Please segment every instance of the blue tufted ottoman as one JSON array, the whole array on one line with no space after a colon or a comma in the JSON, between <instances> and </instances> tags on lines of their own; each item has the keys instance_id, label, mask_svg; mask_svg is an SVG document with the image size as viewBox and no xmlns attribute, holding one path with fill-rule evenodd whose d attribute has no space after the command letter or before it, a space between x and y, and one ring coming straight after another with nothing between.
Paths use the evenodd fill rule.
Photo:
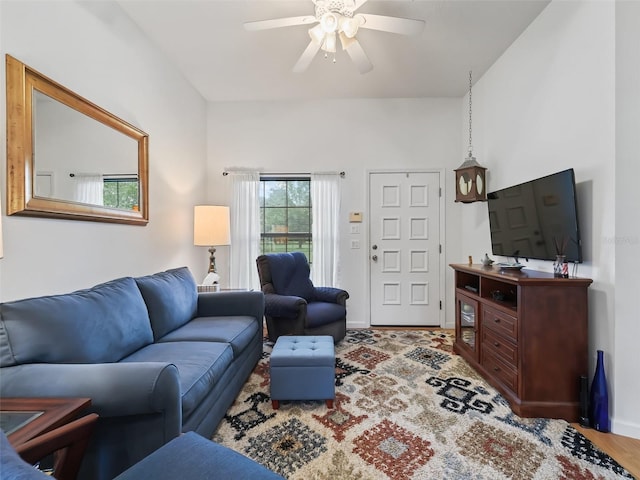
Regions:
<instances>
[{"instance_id":1,"label":"blue tufted ottoman","mask_svg":"<svg viewBox=\"0 0 640 480\"><path fill-rule=\"evenodd\" d=\"M326 400L327 408L333 408L333 402L335 398L335 362L334 341L332 336L279 336L273 348L270 360L270 382L272 405L274 409L279 409L279 400Z\"/></svg>"}]
</instances>

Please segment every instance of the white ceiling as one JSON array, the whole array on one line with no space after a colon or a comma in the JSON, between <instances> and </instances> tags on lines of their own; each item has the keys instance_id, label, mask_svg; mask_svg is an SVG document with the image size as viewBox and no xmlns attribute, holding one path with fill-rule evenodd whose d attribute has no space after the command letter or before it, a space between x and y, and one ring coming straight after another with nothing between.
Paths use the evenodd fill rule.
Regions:
<instances>
[{"instance_id":1,"label":"white ceiling","mask_svg":"<svg viewBox=\"0 0 640 480\"><path fill-rule=\"evenodd\" d=\"M550 0L370 0L361 7L360 12L426 20L425 30L416 37L361 29L357 37L374 66L371 72L360 75L345 52L337 51L335 63L320 52L305 73L293 73L292 68L309 42L308 26L294 26L262 31L245 31L243 22L313 14L314 6L311 0L118 0L121 7L153 42L171 59L204 98L211 101L286 100L341 98L461 97L468 89L468 71L473 70L474 82L492 65L548 4Z\"/></svg>"}]
</instances>

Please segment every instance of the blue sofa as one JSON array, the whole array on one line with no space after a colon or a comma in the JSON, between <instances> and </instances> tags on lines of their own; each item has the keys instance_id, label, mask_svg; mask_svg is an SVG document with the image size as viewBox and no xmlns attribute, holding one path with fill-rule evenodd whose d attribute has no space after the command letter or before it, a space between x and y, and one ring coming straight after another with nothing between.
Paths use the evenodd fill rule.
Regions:
<instances>
[{"instance_id":1,"label":"blue sofa","mask_svg":"<svg viewBox=\"0 0 640 480\"><path fill-rule=\"evenodd\" d=\"M27 299L0 304L0 397L90 397L92 402L90 410L101 416L82 464L80 477L93 480L110 479L182 433L192 430L209 439L262 355L264 296L260 291L241 291L198 293L193 275L184 267L137 278L121 278L87 289L67 294Z\"/></svg>"}]
</instances>

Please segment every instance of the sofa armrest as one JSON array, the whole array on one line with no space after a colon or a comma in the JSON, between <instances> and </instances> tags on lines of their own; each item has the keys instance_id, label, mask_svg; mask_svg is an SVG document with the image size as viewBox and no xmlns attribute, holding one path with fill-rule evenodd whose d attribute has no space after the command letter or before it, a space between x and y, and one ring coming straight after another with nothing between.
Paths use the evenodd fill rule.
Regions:
<instances>
[{"instance_id":1,"label":"sofa armrest","mask_svg":"<svg viewBox=\"0 0 640 480\"><path fill-rule=\"evenodd\" d=\"M238 452L209 440L194 432L187 432L154 452L118 476L113 480L132 480L149 479L160 480L217 478L224 479L278 480L285 480L281 476L269 470L260 464Z\"/></svg>"},{"instance_id":2,"label":"sofa armrest","mask_svg":"<svg viewBox=\"0 0 640 480\"><path fill-rule=\"evenodd\" d=\"M315 287L315 300L319 301L339 304L343 306L347 305L346 304L346 300L350 297L347 291L338 288L330 287Z\"/></svg>"},{"instance_id":3,"label":"sofa armrest","mask_svg":"<svg viewBox=\"0 0 640 480\"><path fill-rule=\"evenodd\" d=\"M261 323L264 313L265 303L264 294L260 291L224 291L222 292L202 292L198 294L198 301L197 316L253 316Z\"/></svg>"},{"instance_id":4,"label":"sofa armrest","mask_svg":"<svg viewBox=\"0 0 640 480\"><path fill-rule=\"evenodd\" d=\"M167 425L176 429L175 435L180 433L182 422L180 385L176 365L157 362L85 364L27 364L2 368L0 372L2 379L0 394L3 397L87 397L92 399L89 410L98 414L102 417L114 417L145 414L162 413L167 417Z\"/></svg>"},{"instance_id":5,"label":"sofa armrest","mask_svg":"<svg viewBox=\"0 0 640 480\"><path fill-rule=\"evenodd\" d=\"M289 296L273 294L265 294L265 315L270 317L291 318L298 318L301 312L303 313L306 311L307 303L305 299L295 296Z\"/></svg>"}]
</instances>

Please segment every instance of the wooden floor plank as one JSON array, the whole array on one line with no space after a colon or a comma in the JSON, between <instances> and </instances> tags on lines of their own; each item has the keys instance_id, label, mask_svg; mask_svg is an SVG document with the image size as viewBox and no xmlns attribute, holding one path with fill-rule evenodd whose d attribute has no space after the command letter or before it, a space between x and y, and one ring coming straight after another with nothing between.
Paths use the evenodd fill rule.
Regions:
<instances>
[{"instance_id":1,"label":"wooden floor plank","mask_svg":"<svg viewBox=\"0 0 640 480\"><path fill-rule=\"evenodd\" d=\"M596 446L601 450L613 458L636 478L640 480L640 440L624 436L611 433L603 433L589 428L585 428L574 422L573 426Z\"/></svg>"}]
</instances>

